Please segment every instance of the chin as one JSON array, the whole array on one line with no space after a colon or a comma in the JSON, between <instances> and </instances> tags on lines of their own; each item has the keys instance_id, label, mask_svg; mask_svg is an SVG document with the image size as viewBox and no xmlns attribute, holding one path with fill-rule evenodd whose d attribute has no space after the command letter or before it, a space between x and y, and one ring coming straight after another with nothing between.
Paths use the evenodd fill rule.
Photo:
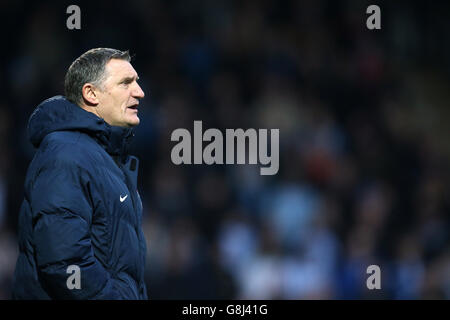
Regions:
<instances>
[{"instance_id":1,"label":"chin","mask_svg":"<svg viewBox=\"0 0 450 320\"><path fill-rule=\"evenodd\" d=\"M140 119L138 118L136 119L135 119L131 121L127 122L127 126L129 127L133 127L139 125L140 121Z\"/></svg>"}]
</instances>

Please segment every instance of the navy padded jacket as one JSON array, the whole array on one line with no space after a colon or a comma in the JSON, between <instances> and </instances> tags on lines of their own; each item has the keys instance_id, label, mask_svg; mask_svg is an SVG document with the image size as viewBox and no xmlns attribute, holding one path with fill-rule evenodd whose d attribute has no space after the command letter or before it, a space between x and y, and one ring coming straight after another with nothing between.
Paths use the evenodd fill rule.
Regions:
<instances>
[{"instance_id":1,"label":"navy padded jacket","mask_svg":"<svg viewBox=\"0 0 450 320\"><path fill-rule=\"evenodd\" d=\"M28 134L31 142L38 149L28 169L25 182L24 198L19 215L19 253L13 280L13 299L148 299L144 280L146 244L142 229L142 204L137 188L138 159L128 154L128 147L133 134L132 129L111 126L102 119L72 103L62 96L56 96L41 103L31 115L28 125ZM79 266L80 289L67 285L73 273L71 265Z\"/></svg>"}]
</instances>

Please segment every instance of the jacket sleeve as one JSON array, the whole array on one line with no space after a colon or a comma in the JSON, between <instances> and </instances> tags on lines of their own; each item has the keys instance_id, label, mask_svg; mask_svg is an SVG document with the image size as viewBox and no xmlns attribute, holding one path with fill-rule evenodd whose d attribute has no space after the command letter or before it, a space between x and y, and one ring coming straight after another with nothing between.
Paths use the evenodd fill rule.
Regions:
<instances>
[{"instance_id":1,"label":"jacket sleeve","mask_svg":"<svg viewBox=\"0 0 450 320\"><path fill-rule=\"evenodd\" d=\"M115 281L94 255L90 235L90 228L93 210L90 200L88 178L87 173L72 161L59 159L46 164L35 180L30 192L33 216L33 234L35 246L36 261L40 280L44 288L51 297L55 299L121 299L119 291L115 289Z\"/></svg>"}]
</instances>

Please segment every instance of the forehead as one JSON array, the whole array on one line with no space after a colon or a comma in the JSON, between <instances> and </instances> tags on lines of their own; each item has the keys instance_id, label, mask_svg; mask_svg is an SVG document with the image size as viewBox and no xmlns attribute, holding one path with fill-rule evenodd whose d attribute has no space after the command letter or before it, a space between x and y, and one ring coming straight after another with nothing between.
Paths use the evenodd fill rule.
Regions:
<instances>
[{"instance_id":1,"label":"forehead","mask_svg":"<svg viewBox=\"0 0 450 320\"><path fill-rule=\"evenodd\" d=\"M133 77L137 76L137 74L135 70L131 64L128 61L120 59L110 59L112 60L108 61L105 67L105 71L107 72L109 78L118 79L118 78L129 77Z\"/></svg>"}]
</instances>

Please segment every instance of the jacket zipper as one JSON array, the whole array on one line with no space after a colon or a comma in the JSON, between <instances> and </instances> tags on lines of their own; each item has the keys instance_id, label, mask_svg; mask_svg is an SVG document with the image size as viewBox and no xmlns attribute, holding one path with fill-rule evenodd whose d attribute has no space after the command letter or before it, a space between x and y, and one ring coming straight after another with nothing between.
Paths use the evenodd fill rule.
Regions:
<instances>
[{"instance_id":1,"label":"jacket zipper","mask_svg":"<svg viewBox=\"0 0 450 320\"><path fill-rule=\"evenodd\" d=\"M134 228L137 238L139 241L138 245L139 257L140 261L142 258L144 253L142 251L141 247L142 247L140 242L145 240L140 237L140 234L137 228L140 228L139 219L140 216L136 209L137 205L137 201L135 192L138 193L136 192L138 191L133 191L133 185L131 181L129 176L126 171L127 170L121 162L119 160L119 167L123 173L125 178L125 184L126 184L129 191L132 202L133 209L135 221L134 226ZM139 293L137 294L141 295L142 280L143 274L138 274L139 280L138 287Z\"/></svg>"}]
</instances>

